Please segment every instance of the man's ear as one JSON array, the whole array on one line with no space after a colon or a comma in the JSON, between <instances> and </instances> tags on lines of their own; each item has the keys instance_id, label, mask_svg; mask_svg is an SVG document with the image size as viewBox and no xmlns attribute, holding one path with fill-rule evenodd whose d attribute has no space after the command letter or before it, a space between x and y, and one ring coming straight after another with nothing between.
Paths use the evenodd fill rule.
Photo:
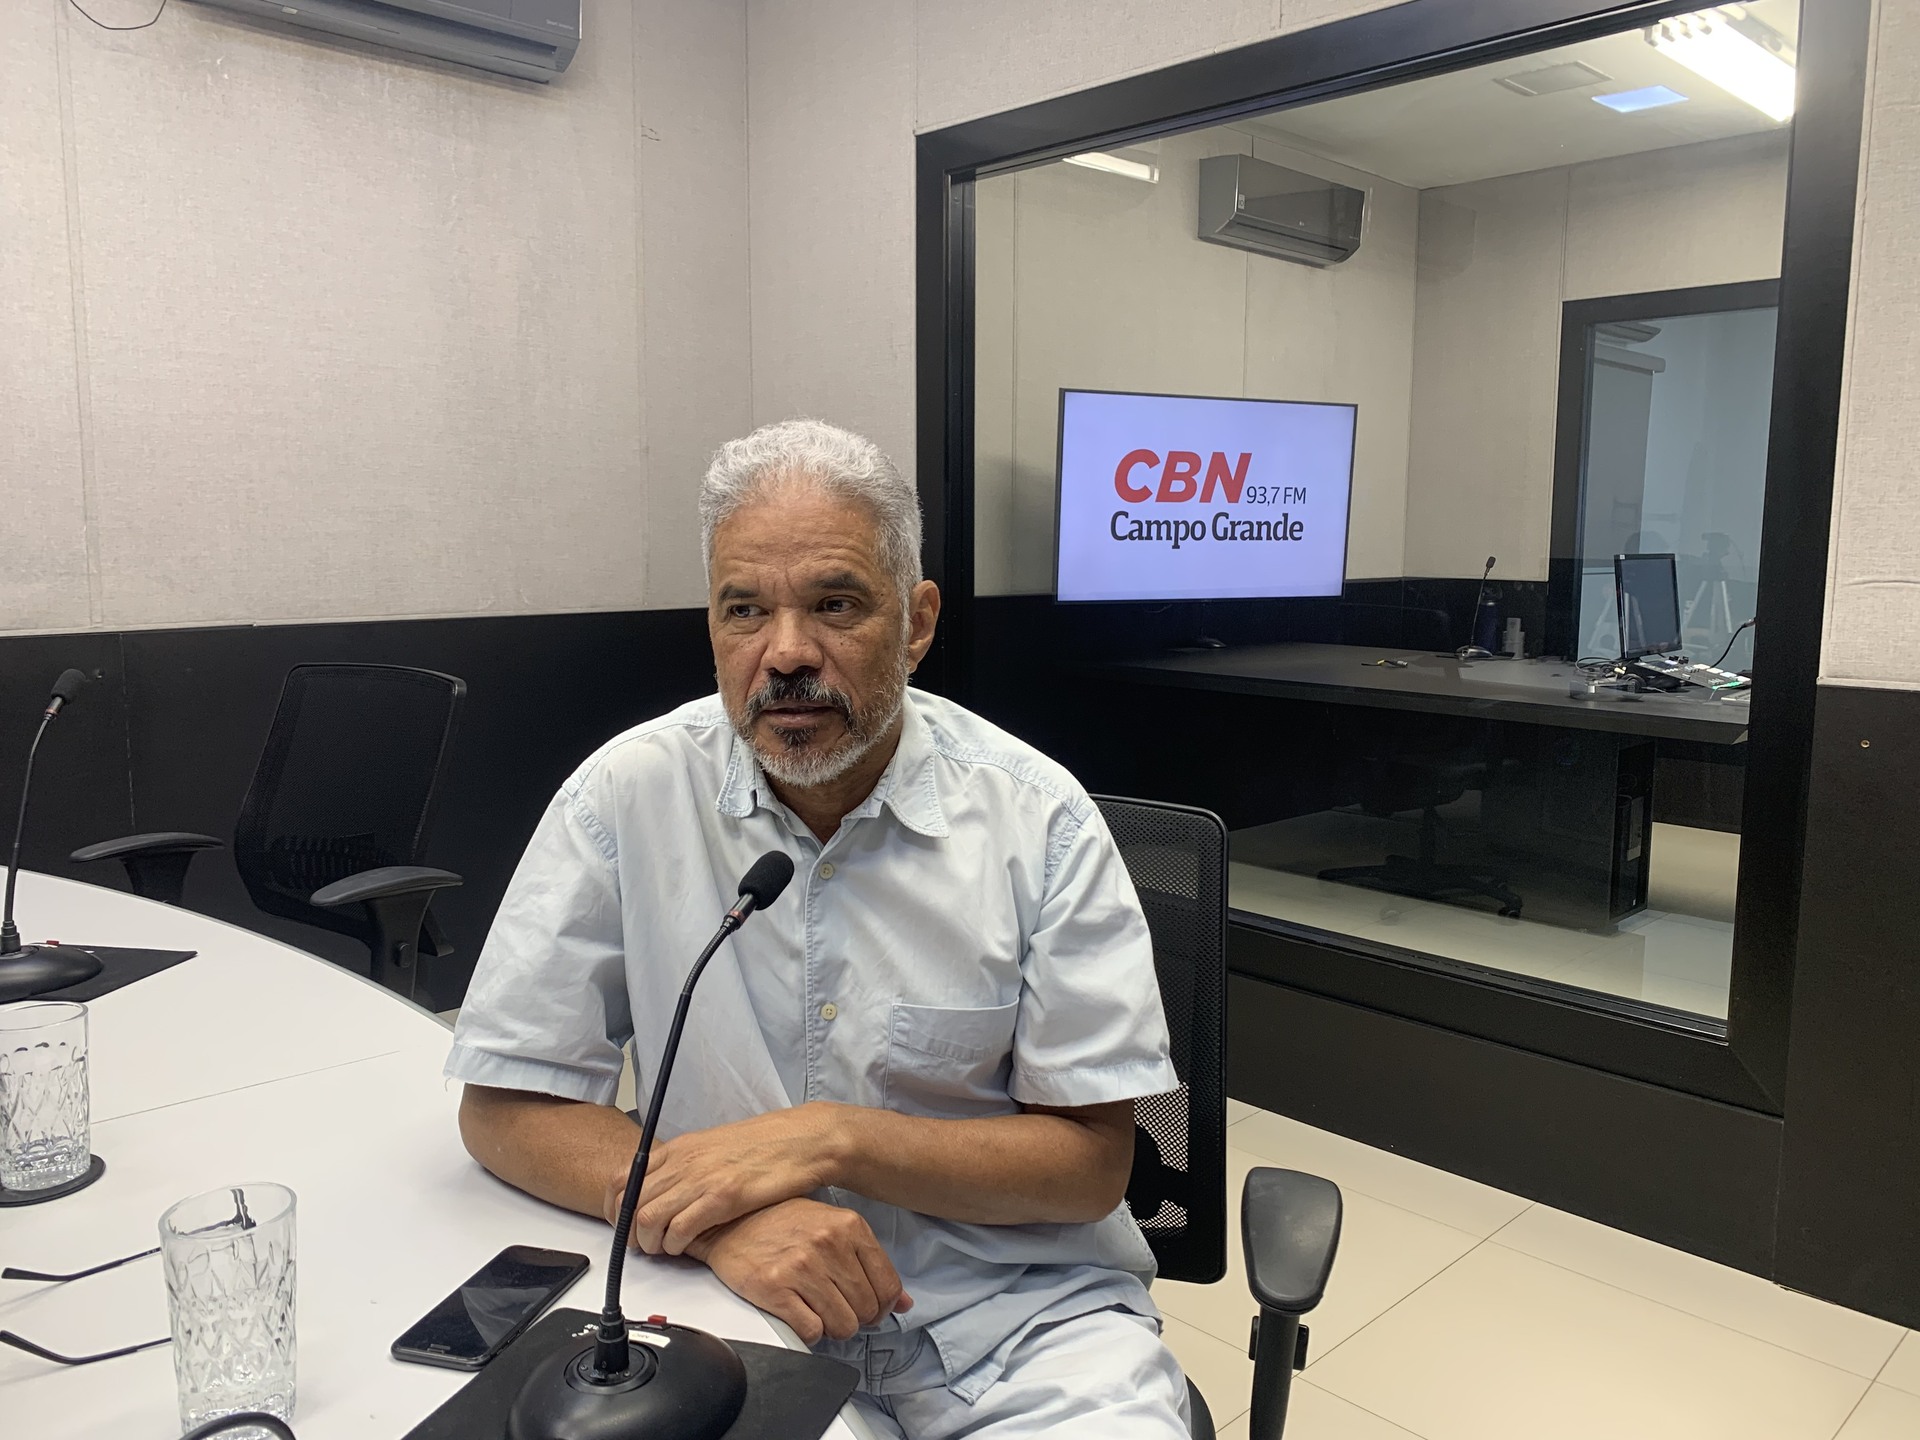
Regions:
<instances>
[{"instance_id":1,"label":"man's ear","mask_svg":"<svg viewBox=\"0 0 1920 1440\"><path fill-rule=\"evenodd\" d=\"M908 650L911 669L917 667L930 648L934 637L941 606L941 597L937 585L929 580L922 580L915 585L908 598Z\"/></svg>"}]
</instances>

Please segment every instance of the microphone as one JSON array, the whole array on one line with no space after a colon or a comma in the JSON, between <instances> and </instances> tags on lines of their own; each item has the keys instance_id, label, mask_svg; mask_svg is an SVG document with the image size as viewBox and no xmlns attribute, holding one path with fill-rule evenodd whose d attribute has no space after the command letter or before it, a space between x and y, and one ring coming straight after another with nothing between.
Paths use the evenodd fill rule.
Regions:
<instances>
[{"instance_id":1,"label":"microphone","mask_svg":"<svg viewBox=\"0 0 1920 1440\"><path fill-rule=\"evenodd\" d=\"M1496 557L1491 555L1486 560L1470 619L1468 643L1456 651L1456 657L1461 660L1491 657L1492 652L1476 643L1475 636L1481 604L1484 598L1487 580L1496 562Z\"/></svg>"},{"instance_id":2,"label":"microphone","mask_svg":"<svg viewBox=\"0 0 1920 1440\"><path fill-rule=\"evenodd\" d=\"M792 879L795 864L787 854L772 850L755 861L738 885L738 899L690 970L679 995L615 1224L603 1309L591 1343L555 1355L528 1378L512 1406L507 1433L512 1440L717 1440L736 1420L746 1399L746 1373L738 1355L718 1337L683 1327L671 1327L670 1343L632 1345L621 1305L622 1280L631 1229L694 986L717 949L756 911L774 903ZM648 1324L666 1340L662 1325Z\"/></svg>"},{"instance_id":3,"label":"microphone","mask_svg":"<svg viewBox=\"0 0 1920 1440\"><path fill-rule=\"evenodd\" d=\"M48 725L76 698L86 683L86 676L78 669L68 668L55 681L31 743L25 768L0 921L0 1003L15 1001L82 982L100 973L101 960L87 951L42 945L23 946L14 918L15 894L34 760Z\"/></svg>"}]
</instances>

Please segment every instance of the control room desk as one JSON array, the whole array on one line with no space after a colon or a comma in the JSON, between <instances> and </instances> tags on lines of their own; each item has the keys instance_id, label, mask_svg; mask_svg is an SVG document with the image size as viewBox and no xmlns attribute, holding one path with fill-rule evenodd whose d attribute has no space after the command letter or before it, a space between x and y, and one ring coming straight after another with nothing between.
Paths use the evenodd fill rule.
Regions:
<instances>
[{"instance_id":1,"label":"control room desk","mask_svg":"<svg viewBox=\"0 0 1920 1440\"><path fill-rule=\"evenodd\" d=\"M1422 652L1329 644L1291 643L1164 653L1160 656L1113 662L1104 670L1146 684L1441 714L1722 745L1745 743L1748 709L1745 699L1714 700L1701 691L1592 700L1571 698L1567 689L1577 673L1567 661L1490 659L1467 661ZM1389 658L1408 660L1406 668L1379 666L1368 662Z\"/></svg>"},{"instance_id":2,"label":"control room desk","mask_svg":"<svg viewBox=\"0 0 1920 1440\"><path fill-rule=\"evenodd\" d=\"M441 1021L396 996L317 958L239 928L109 890L23 871L17 909L29 938L197 950L196 958L89 1003L94 1146L109 1168L89 1190L41 1206L0 1211L0 1258L32 1269L73 1270L155 1245L159 1214L176 1199L236 1180L282 1181L298 1195L298 1401L292 1424L302 1440L375 1440L402 1435L467 1380L460 1373L394 1362L386 1352L391 1339L505 1245L525 1242L588 1254L593 1268L560 1303L597 1312L610 1233L605 1223L554 1208L495 1181L466 1156L455 1128L459 1088L440 1077L450 1036ZM171 1351L166 1347L70 1370L0 1349L0 1434L38 1439L178 1434ZM164 1336L169 1319L158 1257L63 1286L0 1281L0 1325L71 1354ZM658 1313L735 1339L794 1344L790 1335L693 1263L632 1256L624 1295L630 1314ZM843 1440L867 1433L843 1414L827 1435Z\"/></svg>"},{"instance_id":3,"label":"control room desk","mask_svg":"<svg viewBox=\"0 0 1920 1440\"><path fill-rule=\"evenodd\" d=\"M1379 768L1379 756L1417 755L1432 732L1478 747L1489 779L1479 782L1479 837L1495 857L1533 871L1526 916L1580 928L1606 929L1645 906L1651 860L1652 791L1656 743L1664 741L1719 747L1743 746L1748 734L1746 698L1717 699L1702 691L1576 699L1567 690L1577 671L1564 661L1485 659L1465 662L1425 652L1327 644L1291 643L1173 652L1099 665L1102 680L1331 707L1331 722L1262 729L1261 747L1236 747L1238 775L1183 779L1225 812L1234 828L1357 802L1368 766ZM1248 754L1282 756L1303 778L1282 786L1255 772ZM1458 740L1465 722L1483 722L1470 743ZM1421 716L1449 717L1449 726L1422 727ZM1404 668L1369 663L1386 658L1407 660ZM1419 810L1410 793L1400 810Z\"/></svg>"}]
</instances>

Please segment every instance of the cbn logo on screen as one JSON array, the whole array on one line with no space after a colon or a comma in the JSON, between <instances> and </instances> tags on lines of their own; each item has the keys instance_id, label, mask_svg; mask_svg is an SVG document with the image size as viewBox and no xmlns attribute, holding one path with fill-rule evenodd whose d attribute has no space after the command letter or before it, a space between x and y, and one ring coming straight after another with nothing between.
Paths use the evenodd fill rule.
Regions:
<instances>
[{"instance_id":1,"label":"cbn logo on screen","mask_svg":"<svg viewBox=\"0 0 1920 1440\"><path fill-rule=\"evenodd\" d=\"M1237 506L1305 505L1308 489L1303 485L1248 484L1253 453L1212 451L1204 463L1199 452L1170 450L1164 459L1152 449L1138 448L1124 455L1115 469L1113 483L1118 497L1131 504L1222 503ZM1137 519L1120 509L1109 518L1109 534L1115 541L1157 541L1169 543L1176 552L1185 543L1204 540L1290 542L1303 539L1306 524L1285 509L1273 518L1243 519L1223 509L1207 519ZM1158 485L1149 483L1156 468L1159 473Z\"/></svg>"},{"instance_id":2,"label":"cbn logo on screen","mask_svg":"<svg viewBox=\"0 0 1920 1440\"><path fill-rule=\"evenodd\" d=\"M1202 457L1198 452L1169 451L1164 459L1153 450L1142 448L1129 451L1118 463L1114 476L1114 491L1128 503L1184 503L1197 499L1202 503L1213 503L1217 492L1226 503L1240 504L1247 489L1247 479L1253 456L1245 451L1230 459L1225 452L1213 451L1207 459L1202 480ZM1272 501L1289 504L1307 502L1307 489L1302 484L1277 487L1254 487L1261 491L1272 490ZM1148 481L1156 469L1160 472L1158 484L1136 483L1136 472L1142 472Z\"/></svg>"}]
</instances>

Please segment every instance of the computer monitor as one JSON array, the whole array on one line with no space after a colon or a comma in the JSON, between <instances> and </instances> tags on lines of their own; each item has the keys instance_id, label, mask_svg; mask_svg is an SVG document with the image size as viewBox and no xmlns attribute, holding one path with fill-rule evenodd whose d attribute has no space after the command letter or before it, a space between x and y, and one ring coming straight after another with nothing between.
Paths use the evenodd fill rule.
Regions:
<instances>
[{"instance_id":1,"label":"computer monitor","mask_svg":"<svg viewBox=\"0 0 1920 1440\"><path fill-rule=\"evenodd\" d=\"M1616 554L1614 562L1622 659L1629 660L1681 649L1681 624L1675 556L1671 554Z\"/></svg>"},{"instance_id":2,"label":"computer monitor","mask_svg":"<svg viewBox=\"0 0 1920 1440\"><path fill-rule=\"evenodd\" d=\"M1338 595L1343 591L1357 410L1350 404L1061 390L1057 480L1055 595L1060 602L1204 600Z\"/></svg>"}]
</instances>

